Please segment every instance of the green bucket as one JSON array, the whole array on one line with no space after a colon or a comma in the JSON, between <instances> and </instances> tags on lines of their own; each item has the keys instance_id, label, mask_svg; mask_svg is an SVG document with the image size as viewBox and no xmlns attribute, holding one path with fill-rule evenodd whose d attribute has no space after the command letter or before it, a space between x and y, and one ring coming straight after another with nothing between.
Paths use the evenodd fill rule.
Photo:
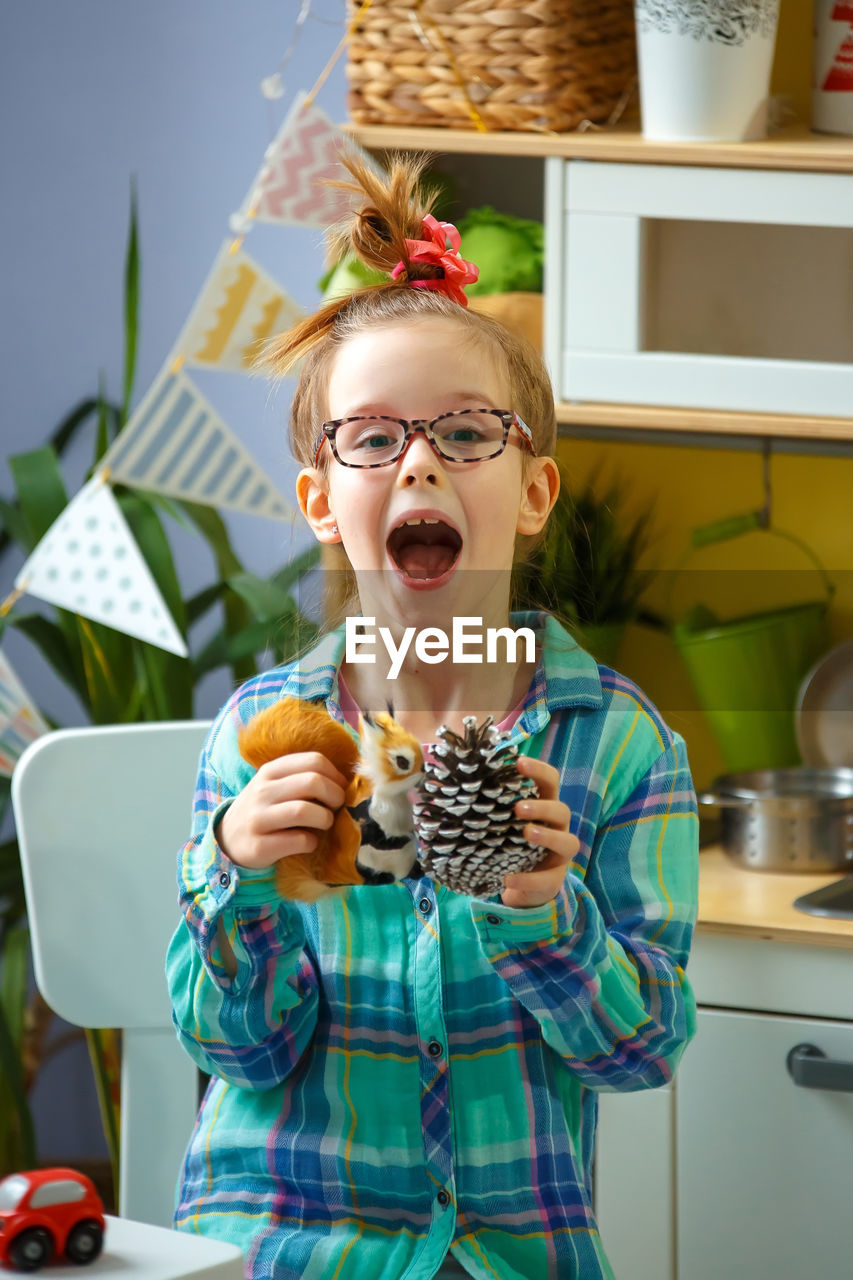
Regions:
<instances>
[{"instance_id":1,"label":"green bucket","mask_svg":"<svg viewBox=\"0 0 853 1280\"><path fill-rule=\"evenodd\" d=\"M811 550L795 536L767 527L765 531L792 541L812 559L821 574L827 594L821 599L698 628L682 622L672 628L675 642L729 771L782 767L800 763L793 716L800 683L817 660L829 649L828 610L834 588ZM761 527L756 514L731 520L694 531L693 549Z\"/></svg>"}]
</instances>

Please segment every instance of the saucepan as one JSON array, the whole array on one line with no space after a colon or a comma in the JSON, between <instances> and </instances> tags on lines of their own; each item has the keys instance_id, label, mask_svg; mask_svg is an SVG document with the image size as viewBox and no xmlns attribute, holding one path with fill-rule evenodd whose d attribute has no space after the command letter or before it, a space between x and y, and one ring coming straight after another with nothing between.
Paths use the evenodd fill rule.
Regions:
<instances>
[{"instance_id":1,"label":"saucepan","mask_svg":"<svg viewBox=\"0 0 853 1280\"><path fill-rule=\"evenodd\" d=\"M720 807L722 844L726 853L738 864L753 870L819 873L853 869L853 768L815 768L795 767L730 773L717 778L710 789L697 795L700 803Z\"/></svg>"}]
</instances>

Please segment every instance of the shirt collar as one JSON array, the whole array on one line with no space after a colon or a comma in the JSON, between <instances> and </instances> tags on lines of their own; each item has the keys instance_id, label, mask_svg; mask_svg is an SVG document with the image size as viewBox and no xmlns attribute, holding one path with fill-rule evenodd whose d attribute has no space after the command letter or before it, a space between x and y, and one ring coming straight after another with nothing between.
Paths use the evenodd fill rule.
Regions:
<instances>
[{"instance_id":1,"label":"shirt collar","mask_svg":"<svg viewBox=\"0 0 853 1280\"><path fill-rule=\"evenodd\" d=\"M522 611L510 614L512 627L529 626L536 633L540 651L539 661L519 718L519 729L532 736L545 726L556 709L576 707L600 708L603 699L598 665L593 657L580 646L554 617L546 612ZM344 627L340 627L329 633L309 652L291 664L281 694L312 701L323 700L329 703L332 714L343 721L338 698L337 676L344 657L345 639Z\"/></svg>"}]
</instances>

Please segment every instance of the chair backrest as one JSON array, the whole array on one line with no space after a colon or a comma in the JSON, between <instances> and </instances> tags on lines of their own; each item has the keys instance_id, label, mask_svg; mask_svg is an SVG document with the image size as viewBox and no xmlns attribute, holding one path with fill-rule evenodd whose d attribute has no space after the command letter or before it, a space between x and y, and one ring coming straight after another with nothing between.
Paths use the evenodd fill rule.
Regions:
<instances>
[{"instance_id":1,"label":"chair backrest","mask_svg":"<svg viewBox=\"0 0 853 1280\"><path fill-rule=\"evenodd\" d=\"M60 730L37 739L22 755L13 774L12 797L21 855L37 985L50 1006L68 1022L85 1027L123 1029L119 1212L125 1217L161 1225L171 1224L176 1182L197 1106L198 1070L176 1042L163 968L167 944L177 924L176 853L187 837L198 755L209 726L207 722L170 722Z\"/></svg>"}]
</instances>

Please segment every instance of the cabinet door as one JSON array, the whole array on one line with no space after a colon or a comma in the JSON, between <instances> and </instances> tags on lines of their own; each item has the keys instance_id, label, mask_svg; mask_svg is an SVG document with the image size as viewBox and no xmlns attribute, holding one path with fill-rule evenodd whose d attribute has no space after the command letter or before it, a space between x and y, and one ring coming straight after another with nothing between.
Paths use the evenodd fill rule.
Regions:
<instances>
[{"instance_id":1,"label":"cabinet door","mask_svg":"<svg viewBox=\"0 0 853 1280\"><path fill-rule=\"evenodd\" d=\"M696 1041L687 1051L677 1078L678 1280L803 1280L803 1276L850 1276L853 1253L853 1093L797 1086L785 1066L788 1052L801 1042L815 1045L830 1058L853 1063L853 1024L700 1008Z\"/></svg>"}]
</instances>

